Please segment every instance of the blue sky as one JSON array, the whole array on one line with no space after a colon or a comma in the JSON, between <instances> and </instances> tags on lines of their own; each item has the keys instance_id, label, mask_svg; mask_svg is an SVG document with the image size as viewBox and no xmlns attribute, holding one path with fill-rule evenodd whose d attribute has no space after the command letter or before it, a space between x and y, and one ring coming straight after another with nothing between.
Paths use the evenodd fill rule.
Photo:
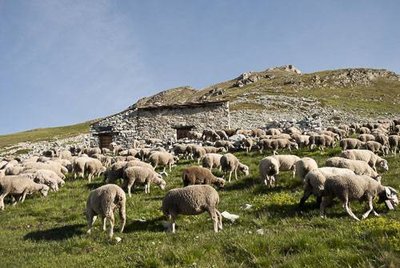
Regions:
<instances>
[{"instance_id":1,"label":"blue sky","mask_svg":"<svg viewBox=\"0 0 400 268\"><path fill-rule=\"evenodd\" d=\"M72 124L108 115L120 111L136 102L141 97L148 96L168 88L189 85L199 89L208 85L233 78L246 71L254 71L287 64L293 64L304 72L351 67L364 67L385 68L400 73L400 46L399 21L400 1L353 0L276 1L198 0L167 1L43 0L0 0L0 112L2 116L0 134L10 133L34 128Z\"/></svg>"}]
</instances>

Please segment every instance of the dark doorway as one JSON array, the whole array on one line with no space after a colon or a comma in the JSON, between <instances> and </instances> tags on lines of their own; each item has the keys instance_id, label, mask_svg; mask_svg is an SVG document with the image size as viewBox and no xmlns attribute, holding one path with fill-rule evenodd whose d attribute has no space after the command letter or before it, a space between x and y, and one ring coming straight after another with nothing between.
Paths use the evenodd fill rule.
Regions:
<instances>
[{"instance_id":1,"label":"dark doorway","mask_svg":"<svg viewBox=\"0 0 400 268\"><path fill-rule=\"evenodd\" d=\"M175 127L177 131L177 137L178 141L180 139L187 138L188 136L189 131L190 131L195 127L193 126L183 126L179 127Z\"/></svg>"},{"instance_id":2,"label":"dark doorway","mask_svg":"<svg viewBox=\"0 0 400 268\"><path fill-rule=\"evenodd\" d=\"M102 148L106 148L111 149L110 146L110 145L113 141L113 135L111 134L99 134L99 147Z\"/></svg>"}]
</instances>

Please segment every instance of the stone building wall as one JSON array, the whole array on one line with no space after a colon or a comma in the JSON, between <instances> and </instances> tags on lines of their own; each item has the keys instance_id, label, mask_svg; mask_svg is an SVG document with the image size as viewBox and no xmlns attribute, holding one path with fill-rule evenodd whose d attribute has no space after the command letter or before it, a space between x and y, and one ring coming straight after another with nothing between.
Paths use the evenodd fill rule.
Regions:
<instances>
[{"instance_id":1,"label":"stone building wall","mask_svg":"<svg viewBox=\"0 0 400 268\"><path fill-rule=\"evenodd\" d=\"M149 138L170 139L176 137L176 127L193 126L193 130L201 131L206 128L211 128L218 129L230 127L230 115L228 102L219 102L217 103L206 103L203 105L198 104L192 105L182 105L141 108L137 109L129 109L114 115L107 117L91 126L91 142L92 146L99 146L98 134L103 133L112 133L114 142L128 147L133 139L145 139Z\"/></svg>"}]
</instances>

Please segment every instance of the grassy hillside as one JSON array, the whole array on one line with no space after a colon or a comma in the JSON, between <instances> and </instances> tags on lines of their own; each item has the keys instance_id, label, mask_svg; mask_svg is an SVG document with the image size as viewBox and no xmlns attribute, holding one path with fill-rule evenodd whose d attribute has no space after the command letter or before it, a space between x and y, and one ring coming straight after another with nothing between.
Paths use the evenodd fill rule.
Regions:
<instances>
[{"instance_id":1,"label":"grassy hillside","mask_svg":"<svg viewBox=\"0 0 400 268\"><path fill-rule=\"evenodd\" d=\"M81 134L88 133L89 131L89 127L91 122L87 122L74 125L60 127L44 128L36 129L17 133L6 135L0 135L0 149L8 146L16 144L20 142L26 142L43 141L45 140L50 141L56 139L71 137Z\"/></svg>"},{"instance_id":2,"label":"grassy hillside","mask_svg":"<svg viewBox=\"0 0 400 268\"><path fill-rule=\"evenodd\" d=\"M278 187L269 191L259 180L258 164L263 155L238 153L238 157L250 167L251 175L228 184L220 193L220 210L240 215L239 220L233 224L224 219L224 230L216 235L212 230L212 223L207 214L195 216L180 216L177 220L177 234L164 233L161 222L163 218L159 210L164 192L154 186L150 195L144 194L143 188L137 189L127 203L127 224L124 234L115 233L123 239L119 244L108 240L101 230L99 219L91 236L86 235L86 221L83 213L87 196L90 190L102 184L100 177L90 184L83 180L69 180L59 193L50 193L47 198L33 197L14 207L6 204L6 210L0 213L0 258L2 267L55 267L107 267L111 266L148 267L267 267L271 266L290 267L400 267L400 214L399 210L387 213L383 204L375 204L381 218L372 216L358 223L350 219L338 202L327 211L327 219L321 219L317 210L314 206L314 197L309 198L304 211L299 211L296 206L302 194L302 184L291 177L291 172L283 172L278 180ZM400 162L398 158L388 157L390 169L383 177L383 182L398 189L400 185L397 176L400 172ZM168 189L181 186L181 173L183 168L192 163L183 160L173 171L167 179ZM299 151L295 154L312 156L321 164L329 157L339 152L337 147L324 153ZM357 202L351 204L356 215L360 216L366 209ZM244 210L240 207L247 203L253 205L252 209ZM18 252L18 262L16 262L16 252ZM257 233L261 229L263 234Z\"/></svg>"}]
</instances>

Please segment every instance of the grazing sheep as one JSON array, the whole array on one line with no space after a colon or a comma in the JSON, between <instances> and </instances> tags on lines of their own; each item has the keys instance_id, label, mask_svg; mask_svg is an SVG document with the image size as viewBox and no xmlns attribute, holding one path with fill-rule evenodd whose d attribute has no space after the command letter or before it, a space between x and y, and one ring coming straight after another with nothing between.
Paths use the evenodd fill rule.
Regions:
<instances>
[{"instance_id":1,"label":"grazing sheep","mask_svg":"<svg viewBox=\"0 0 400 268\"><path fill-rule=\"evenodd\" d=\"M197 146L192 147L192 155L195 160L197 160L198 165L199 164L201 160L202 157L206 154L206 150L201 146L197 145Z\"/></svg>"},{"instance_id":2,"label":"grazing sheep","mask_svg":"<svg viewBox=\"0 0 400 268\"><path fill-rule=\"evenodd\" d=\"M182 157L186 155L186 153L187 145L183 144L175 144L173 148L172 147L172 151L175 156Z\"/></svg>"},{"instance_id":3,"label":"grazing sheep","mask_svg":"<svg viewBox=\"0 0 400 268\"><path fill-rule=\"evenodd\" d=\"M225 131L223 130L216 130L216 132L220 137L222 140L228 140L229 138Z\"/></svg>"},{"instance_id":4,"label":"grazing sheep","mask_svg":"<svg viewBox=\"0 0 400 268\"><path fill-rule=\"evenodd\" d=\"M213 185L219 188L223 188L225 183L225 179L219 178L213 175L209 169L202 167L197 166L193 166L187 168L183 170L182 179L184 187L185 186L197 184L204 184Z\"/></svg>"},{"instance_id":5,"label":"grazing sheep","mask_svg":"<svg viewBox=\"0 0 400 268\"><path fill-rule=\"evenodd\" d=\"M141 161L137 159L133 160L131 160L126 163L124 167L124 168L136 166L146 167L150 169L154 170L154 168L151 164Z\"/></svg>"},{"instance_id":6,"label":"grazing sheep","mask_svg":"<svg viewBox=\"0 0 400 268\"><path fill-rule=\"evenodd\" d=\"M280 171L293 171L293 178L295 174L295 163L301 159L297 156L293 155L278 155L266 157L261 160L259 164L259 169L262 181L269 187L275 186L275 182L276 180L275 176L279 174Z\"/></svg>"},{"instance_id":7,"label":"grazing sheep","mask_svg":"<svg viewBox=\"0 0 400 268\"><path fill-rule=\"evenodd\" d=\"M214 168L220 168L221 170L221 160L222 156L221 154L211 153L206 153L208 154L204 155L201 161L203 167L208 168L211 170Z\"/></svg>"},{"instance_id":8,"label":"grazing sheep","mask_svg":"<svg viewBox=\"0 0 400 268\"><path fill-rule=\"evenodd\" d=\"M281 134L281 130L276 128L271 128L265 131L266 136L267 135L269 135L276 136Z\"/></svg>"},{"instance_id":9,"label":"grazing sheep","mask_svg":"<svg viewBox=\"0 0 400 268\"><path fill-rule=\"evenodd\" d=\"M302 131L299 129L295 127L290 127L288 128L287 128L285 132L291 135L296 134L302 134Z\"/></svg>"},{"instance_id":10,"label":"grazing sheep","mask_svg":"<svg viewBox=\"0 0 400 268\"><path fill-rule=\"evenodd\" d=\"M19 195L20 197L18 201L23 202L28 194L30 195L39 192L44 196L47 196L49 190L48 186L44 184L40 184L36 183L28 177L18 175L16 176L5 176L0 179L0 209L4 211L4 198L8 195Z\"/></svg>"},{"instance_id":11,"label":"grazing sheep","mask_svg":"<svg viewBox=\"0 0 400 268\"><path fill-rule=\"evenodd\" d=\"M99 147L95 147L93 148L85 148L83 151L83 153L88 155L89 157L95 154L100 154L102 153L100 148Z\"/></svg>"},{"instance_id":12,"label":"grazing sheep","mask_svg":"<svg viewBox=\"0 0 400 268\"><path fill-rule=\"evenodd\" d=\"M323 130L319 132L321 133L319 134L323 135L328 136L334 139L335 140L339 140L340 136L339 138L339 135L331 131L327 130Z\"/></svg>"},{"instance_id":13,"label":"grazing sheep","mask_svg":"<svg viewBox=\"0 0 400 268\"><path fill-rule=\"evenodd\" d=\"M310 149L312 150L317 146L318 146L320 150L324 150L327 147L334 147L335 145L335 139L330 136L322 134L323 135L314 135L310 136Z\"/></svg>"},{"instance_id":14,"label":"grazing sheep","mask_svg":"<svg viewBox=\"0 0 400 268\"><path fill-rule=\"evenodd\" d=\"M222 169L225 173L229 172L229 183L231 180L232 172L234 172L236 181L238 179L237 176L237 172L238 170L244 174L246 176L250 175L249 174L249 167L239 162L239 160L233 154L229 153L227 153L221 157L220 164L221 162Z\"/></svg>"},{"instance_id":15,"label":"grazing sheep","mask_svg":"<svg viewBox=\"0 0 400 268\"><path fill-rule=\"evenodd\" d=\"M261 153L262 153L264 149L270 149L272 150L274 155L276 155L278 149L288 149L290 152L292 147L293 147L296 149L298 149L298 144L287 139L263 139L259 142L260 152Z\"/></svg>"},{"instance_id":16,"label":"grazing sheep","mask_svg":"<svg viewBox=\"0 0 400 268\"><path fill-rule=\"evenodd\" d=\"M374 141L368 141L367 143L366 141L365 147L366 149L371 151L375 153L382 153L383 155L387 155L389 152L389 148L386 146L381 144L381 143Z\"/></svg>"},{"instance_id":17,"label":"grazing sheep","mask_svg":"<svg viewBox=\"0 0 400 268\"><path fill-rule=\"evenodd\" d=\"M200 133L196 131L189 131L187 135L188 139L197 140L201 140L202 136L202 133Z\"/></svg>"},{"instance_id":18,"label":"grazing sheep","mask_svg":"<svg viewBox=\"0 0 400 268\"><path fill-rule=\"evenodd\" d=\"M192 185L183 188L179 188L170 190L163 199L161 209L164 215L169 218L171 222L169 230L175 233L175 223L176 219L179 214L186 215L197 215L207 211L210 215L213 221L214 231L222 230L222 214L218 211L217 206L219 202L219 196L217 191L212 187L208 185Z\"/></svg>"},{"instance_id":19,"label":"grazing sheep","mask_svg":"<svg viewBox=\"0 0 400 268\"><path fill-rule=\"evenodd\" d=\"M43 170L38 170L35 172L34 173L34 177L37 178L38 178L44 181L48 180L48 179L56 181L58 187L62 187L65 183L65 181L57 175L54 171L42 169ZM40 183L42 183L41 181Z\"/></svg>"},{"instance_id":20,"label":"grazing sheep","mask_svg":"<svg viewBox=\"0 0 400 268\"><path fill-rule=\"evenodd\" d=\"M376 140L375 139L375 137L373 135L369 134L362 134L358 136L358 139L363 142L372 141Z\"/></svg>"},{"instance_id":21,"label":"grazing sheep","mask_svg":"<svg viewBox=\"0 0 400 268\"><path fill-rule=\"evenodd\" d=\"M383 145L388 146L389 144L389 140L387 135L386 134L378 133L377 135L376 133L375 140L377 142L378 142Z\"/></svg>"},{"instance_id":22,"label":"grazing sheep","mask_svg":"<svg viewBox=\"0 0 400 268\"><path fill-rule=\"evenodd\" d=\"M295 133L291 135L291 138L295 140L295 141L299 146L300 147L305 147L309 146L310 142L310 136L306 135L302 135L299 133Z\"/></svg>"},{"instance_id":23,"label":"grazing sheep","mask_svg":"<svg viewBox=\"0 0 400 268\"><path fill-rule=\"evenodd\" d=\"M326 179L326 177L338 175L349 176L356 174L351 170L346 168L324 167L312 170L308 172L304 179L304 192L303 196L300 201L299 206L302 207L311 194L315 195L317 198L317 204L320 204L322 196L324 190L324 186Z\"/></svg>"},{"instance_id":24,"label":"grazing sheep","mask_svg":"<svg viewBox=\"0 0 400 268\"><path fill-rule=\"evenodd\" d=\"M205 129L204 131L203 129L202 138L203 140L208 141L206 140L213 141L219 140L222 138L216 133L217 132L211 129Z\"/></svg>"},{"instance_id":25,"label":"grazing sheep","mask_svg":"<svg viewBox=\"0 0 400 268\"><path fill-rule=\"evenodd\" d=\"M104 178L106 183L113 183L119 179L123 178L123 173L126 166L128 162L124 161L117 161L108 168L104 173Z\"/></svg>"},{"instance_id":26,"label":"grazing sheep","mask_svg":"<svg viewBox=\"0 0 400 268\"><path fill-rule=\"evenodd\" d=\"M153 183L159 186L163 190L165 189L166 183L162 178L162 176L153 170L146 167L136 166L125 168L123 176L124 178L123 188L127 188L128 192L128 196L131 197L131 188L135 185L145 185L145 193L150 193L150 184Z\"/></svg>"},{"instance_id":27,"label":"grazing sheep","mask_svg":"<svg viewBox=\"0 0 400 268\"><path fill-rule=\"evenodd\" d=\"M90 158L85 163L84 169L84 173L87 174L89 183L90 183L92 178L96 176L100 176L102 174L106 171L106 169L98 159Z\"/></svg>"},{"instance_id":28,"label":"grazing sheep","mask_svg":"<svg viewBox=\"0 0 400 268\"><path fill-rule=\"evenodd\" d=\"M308 157L304 157L295 163L295 173L300 180L303 181L308 172L317 168L318 168L318 164L317 163L313 158Z\"/></svg>"},{"instance_id":29,"label":"grazing sheep","mask_svg":"<svg viewBox=\"0 0 400 268\"><path fill-rule=\"evenodd\" d=\"M397 149L399 149L400 147L400 136L398 135L390 135L389 138L389 145L392 153L395 155L397 154Z\"/></svg>"},{"instance_id":30,"label":"grazing sheep","mask_svg":"<svg viewBox=\"0 0 400 268\"><path fill-rule=\"evenodd\" d=\"M341 140L340 141L340 148L341 146L342 150L351 149L359 149L361 148L366 144L363 142L358 139L352 138L345 138Z\"/></svg>"},{"instance_id":31,"label":"grazing sheep","mask_svg":"<svg viewBox=\"0 0 400 268\"><path fill-rule=\"evenodd\" d=\"M361 127L358 129L358 133L363 134L370 134L371 132L371 130L369 128L365 127Z\"/></svg>"},{"instance_id":32,"label":"grazing sheep","mask_svg":"<svg viewBox=\"0 0 400 268\"><path fill-rule=\"evenodd\" d=\"M24 163L24 168L25 166L24 172L26 172L26 170L35 170L44 169L51 170L57 173L57 175L64 179L66 174L68 173L68 169L60 164L54 161L49 161L46 163L42 163L38 162L34 163Z\"/></svg>"},{"instance_id":33,"label":"grazing sheep","mask_svg":"<svg viewBox=\"0 0 400 268\"><path fill-rule=\"evenodd\" d=\"M372 152L368 150L359 150L356 149L352 150L346 150L342 152L339 156L345 158L353 160L361 160L367 162L376 172L376 165L381 168L385 171L388 171L389 169L387 160L384 159L380 157Z\"/></svg>"},{"instance_id":34,"label":"grazing sheep","mask_svg":"<svg viewBox=\"0 0 400 268\"><path fill-rule=\"evenodd\" d=\"M381 176L368 165L369 164L364 161L360 160L352 160L340 157L331 157L326 160L326 166L330 167L345 168L352 170L355 174L360 175L366 175L371 177L378 181L382 180L381 179Z\"/></svg>"},{"instance_id":35,"label":"grazing sheep","mask_svg":"<svg viewBox=\"0 0 400 268\"><path fill-rule=\"evenodd\" d=\"M221 147L217 148L219 147L209 146L203 146L202 148L204 149L206 153L215 153L226 152L225 148Z\"/></svg>"},{"instance_id":36,"label":"grazing sheep","mask_svg":"<svg viewBox=\"0 0 400 268\"><path fill-rule=\"evenodd\" d=\"M369 208L362 216L362 219L367 218L372 211L375 216L380 216L373 208L373 199L378 195L381 203L384 201L389 208L393 209L393 205L397 206L398 202L397 191L390 187L383 186L378 182L367 176L354 175L350 176L342 176L338 175L336 176L328 177L325 182L322 200L320 207L320 213L321 217L325 217L325 208L332 200L335 197L339 198L342 203L345 210L349 215L349 216L358 221L359 219L352 211L349 205L349 202L355 200L362 201L367 200Z\"/></svg>"},{"instance_id":37,"label":"grazing sheep","mask_svg":"<svg viewBox=\"0 0 400 268\"><path fill-rule=\"evenodd\" d=\"M224 129L224 132L230 137L237 134L237 131L240 129Z\"/></svg>"},{"instance_id":38,"label":"grazing sheep","mask_svg":"<svg viewBox=\"0 0 400 268\"><path fill-rule=\"evenodd\" d=\"M251 150L253 146L254 142L252 138L244 138L242 141L242 145L245 149L247 154L248 153L251 151Z\"/></svg>"},{"instance_id":39,"label":"grazing sheep","mask_svg":"<svg viewBox=\"0 0 400 268\"><path fill-rule=\"evenodd\" d=\"M226 151L229 151L235 149L234 143L231 141L229 141L217 140L214 145L216 147L221 148L225 148Z\"/></svg>"},{"instance_id":40,"label":"grazing sheep","mask_svg":"<svg viewBox=\"0 0 400 268\"><path fill-rule=\"evenodd\" d=\"M162 166L163 168L163 173L167 175L168 177L168 175L166 172L166 168L168 165L169 171L170 173L172 169L172 165L175 164L175 157L171 153L165 152L153 152L149 157L149 161L155 169L159 166Z\"/></svg>"},{"instance_id":41,"label":"grazing sheep","mask_svg":"<svg viewBox=\"0 0 400 268\"><path fill-rule=\"evenodd\" d=\"M86 216L88 224L88 229L87 233L90 234L92 227L95 222L98 214L102 218L103 224L103 230L106 231L106 221L109 220L110 228L108 234L110 240L113 236L114 222L115 224L114 213L115 209L119 208L119 212L121 224L120 232L122 233L124 229L126 221L126 199L125 192L118 186L114 184L108 184L100 187L96 189L91 191L88 197L87 201L86 212Z\"/></svg>"},{"instance_id":42,"label":"grazing sheep","mask_svg":"<svg viewBox=\"0 0 400 268\"><path fill-rule=\"evenodd\" d=\"M251 136L256 137L260 137L266 135L266 132L264 130L257 128L256 129L252 129L251 132Z\"/></svg>"},{"instance_id":43,"label":"grazing sheep","mask_svg":"<svg viewBox=\"0 0 400 268\"><path fill-rule=\"evenodd\" d=\"M79 177L83 178L85 173L85 165L88 160L92 159L86 156L80 156L82 157L77 157L73 159L72 164L72 169L74 177L74 179L81 178Z\"/></svg>"}]
</instances>

